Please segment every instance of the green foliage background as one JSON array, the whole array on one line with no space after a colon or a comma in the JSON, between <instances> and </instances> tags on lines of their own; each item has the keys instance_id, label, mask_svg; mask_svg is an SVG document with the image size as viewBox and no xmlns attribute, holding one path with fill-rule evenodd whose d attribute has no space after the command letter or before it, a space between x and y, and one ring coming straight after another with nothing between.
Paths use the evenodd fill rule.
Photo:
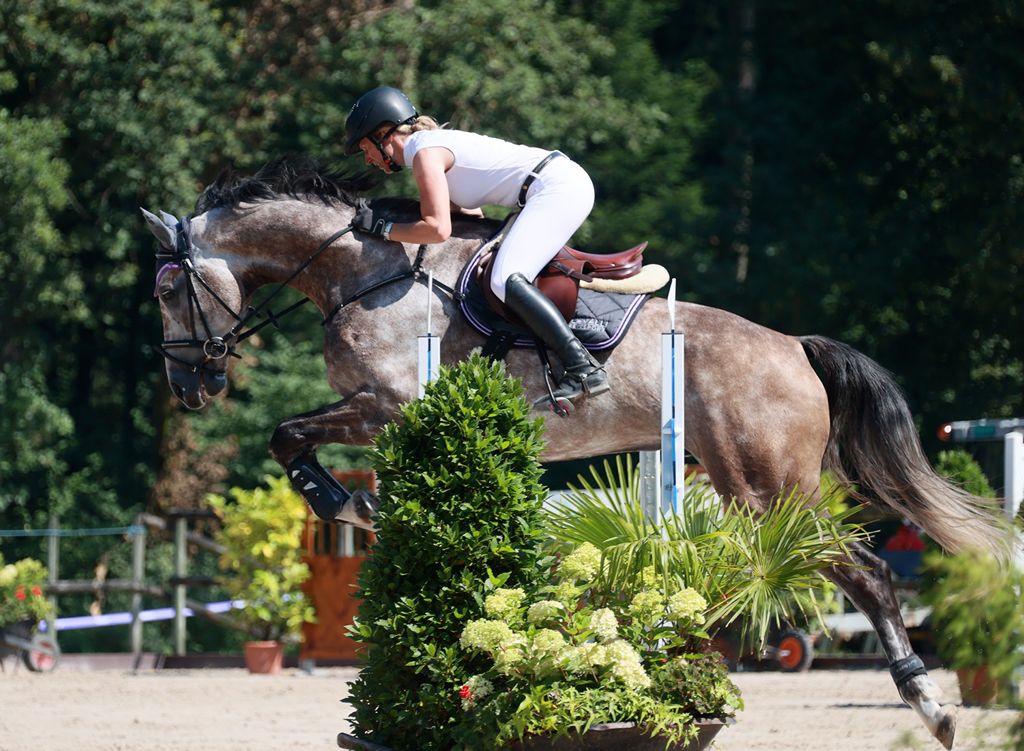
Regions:
<instances>
[{"instance_id":1,"label":"green foliage background","mask_svg":"<svg viewBox=\"0 0 1024 751\"><path fill-rule=\"evenodd\" d=\"M576 241L598 251L650 239L650 259L670 267L687 299L729 309L787 333L822 333L850 342L898 374L927 440L944 420L1018 415L1024 407L1024 332L1018 286L1024 259L1024 16L1015 4L986 0L971 4L875 0L853 5L784 0L768 5L748 0L518 0L484 4L461 0L371 0L342 4L324 0L0 0L0 524L0 528L43 527L52 510L69 526L123 525L141 509L201 504L204 493L257 484L269 467L264 445L277 419L334 400L322 376L319 320L305 308L275 334L247 348L255 369L238 368L231 396L208 415L184 415L169 396L157 352L161 322L152 295L152 239L138 217L138 205L186 214L200 190L225 166L250 169L283 152L305 152L340 161L343 123L355 95L381 82L404 87L421 109L455 125L569 152L593 173L598 206ZM64 574L85 573L108 555L113 576L126 575L120 540L86 538L61 550ZM43 555L37 541L0 539L6 558ZM410 194L411 183L395 178L385 189ZM333 454L328 463L366 462L357 455Z\"/></svg>"}]
</instances>

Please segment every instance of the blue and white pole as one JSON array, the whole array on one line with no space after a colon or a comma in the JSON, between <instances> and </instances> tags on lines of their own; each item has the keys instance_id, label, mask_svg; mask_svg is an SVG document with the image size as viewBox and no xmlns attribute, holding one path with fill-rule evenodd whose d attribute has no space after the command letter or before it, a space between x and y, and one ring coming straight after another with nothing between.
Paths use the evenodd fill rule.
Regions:
<instances>
[{"instance_id":1,"label":"blue and white pole","mask_svg":"<svg viewBox=\"0 0 1024 751\"><path fill-rule=\"evenodd\" d=\"M427 290L427 311L426 334L418 336L418 397L423 398L427 384L438 377L440 365L440 350L439 337L432 334L433 275L431 271L428 275Z\"/></svg>"},{"instance_id":2,"label":"blue and white pole","mask_svg":"<svg viewBox=\"0 0 1024 751\"><path fill-rule=\"evenodd\" d=\"M676 283L674 278L670 284L668 299L669 331L662 333L661 457L661 508L664 513L678 513L685 488L684 407L684 378L685 370L684 347L684 333L676 329L676 314L675 305Z\"/></svg>"}]
</instances>

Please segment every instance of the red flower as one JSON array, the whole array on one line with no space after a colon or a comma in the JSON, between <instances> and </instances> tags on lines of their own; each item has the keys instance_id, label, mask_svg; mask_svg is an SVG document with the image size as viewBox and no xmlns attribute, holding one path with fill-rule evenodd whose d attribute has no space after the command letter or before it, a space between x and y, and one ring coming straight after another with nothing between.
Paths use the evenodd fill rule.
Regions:
<instances>
[{"instance_id":1,"label":"red flower","mask_svg":"<svg viewBox=\"0 0 1024 751\"><path fill-rule=\"evenodd\" d=\"M17 600L22 601L26 599L26 596L23 585L18 585L15 592L15 596Z\"/></svg>"},{"instance_id":2,"label":"red flower","mask_svg":"<svg viewBox=\"0 0 1024 751\"><path fill-rule=\"evenodd\" d=\"M462 686L459 691L460 697L465 700L472 700L472 693L470 688L468 684Z\"/></svg>"},{"instance_id":3,"label":"red flower","mask_svg":"<svg viewBox=\"0 0 1024 751\"><path fill-rule=\"evenodd\" d=\"M41 597L43 593L41 589L38 585L33 585L31 591L34 597Z\"/></svg>"}]
</instances>

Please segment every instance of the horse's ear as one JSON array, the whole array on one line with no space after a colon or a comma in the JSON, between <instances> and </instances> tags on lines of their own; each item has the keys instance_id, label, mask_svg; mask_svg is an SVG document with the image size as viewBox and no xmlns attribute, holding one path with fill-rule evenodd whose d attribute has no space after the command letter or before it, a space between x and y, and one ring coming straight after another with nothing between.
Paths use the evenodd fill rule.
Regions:
<instances>
[{"instance_id":1,"label":"horse's ear","mask_svg":"<svg viewBox=\"0 0 1024 751\"><path fill-rule=\"evenodd\" d=\"M171 214L167 212L160 210L160 216L166 225L172 228L176 228L179 222L178 218Z\"/></svg>"},{"instance_id":2,"label":"horse's ear","mask_svg":"<svg viewBox=\"0 0 1024 751\"><path fill-rule=\"evenodd\" d=\"M174 250L176 245L177 235L175 229L167 224L155 215L145 209L140 207L140 209L151 231L163 247L169 250Z\"/></svg>"}]
</instances>

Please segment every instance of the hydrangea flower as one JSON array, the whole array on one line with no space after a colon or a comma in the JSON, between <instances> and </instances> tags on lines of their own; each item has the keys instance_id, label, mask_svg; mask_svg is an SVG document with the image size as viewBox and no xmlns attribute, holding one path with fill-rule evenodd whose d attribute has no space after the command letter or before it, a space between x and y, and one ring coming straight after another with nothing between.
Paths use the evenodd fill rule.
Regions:
<instances>
[{"instance_id":1,"label":"hydrangea flower","mask_svg":"<svg viewBox=\"0 0 1024 751\"><path fill-rule=\"evenodd\" d=\"M636 621L646 626L654 626L663 618L665 609L665 600L660 592L653 590L644 590L635 596L629 606L629 613Z\"/></svg>"},{"instance_id":2,"label":"hydrangea flower","mask_svg":"<svg viewBox=\"0 0 1024 751\"><path fill-rule=\"evenodd\" d=\"M651 679L644 670L640 656L632 646L623 640L620 639L605 645L606 654L610 665L610 673L613 678L630 688L637 689L646 688L651 685Z\"/></svg>"},{"instance_id":3,"label":"hydrangea flower","mask_svg":"<svg viewBox=\"0 0 1024 751\"><path fill-rule=\"evenodd\" d=\"M9 564L0 569L0 586L6 586L13 582L17 576L17 569L13 564Z\"/></svg>"},{"instance_id":4,"label":"hydrangea flower","mask_svg":"<svg viewBox=\"0 0 1024 751\"><path fill-rule=\"evenodd\" d=\"M554 587L552 594L558 602L570 608L575 608L579 601L581 594L581 589L573 581L563 581Z\"/></svg>"},{"instance_id":5,"label":"hydrangea flower","mask_svg":"<svg viewBox=\"0 0 1024 751\"><path fill-rule=\"evenodd\" d=\"M594 578L600 569L601 559L601 551L590 543L583 543L563 559L558 569L558 575L565 581L588 581Z\"/></svg>"},{"instance_id":6,"label":"hydrangea flower","mask_svg":"<svg viewBox=\"0 0 1024 751\"><path fill-rule=\"evenodd\" d=\"M488 652L496 652L502 645L513 639L515 635L510 627L505 622L487 619L478 619L468 623L464 629L460 638L460 643L464 648L475 649Z\"/></svg>"},{"instance_id":7,"label":"hydrangea flower","mask_svg":"<svg viewBox=\"0 0 1024 751\"><path fill-rule=\"evenodd\" d=\"M612 610L608 608L602 608L597 610L592 614L590 626L592 630L601 642L607 642L616 639L618 635L618 622Z\"/></svg>"},{"instance_id":8,"label":"hydrangea flower","mask_svg":"<svg viewBox=\"0 0 1024 751\"><path fill-rule=\"evenodd\" d=\"M640 583L644 588L651 589L655 588L658 585L660 578L657 573L655 566L649 565L642 570L640 576Z\"/></svg>"},{"instance_id":9,"label":"hydrangea flower","mask_svg":"<svg viewBox=\"0 0 1024 751\"><path fill-rule=\"evenodd\" d=\"M683 589L669 597L668 608L670 616L676 620L688 619L697 624L702 624L706 621L703 612L707 607L707 601L696 591L689 587Z\"/></svg>"},{"instance_id":10,"label":"hydrangea flower","mask_svg":"<svg viewBox=\"0 0 1024 751\"><path fill-rule=\"evenodd\" d=\"M575 675L592 672L609 662L605 646L594 643L587 643L582 645L569 645L562 649L556 656L556 662L565 672Z\"/></svg>"},{"instance_id":11,"label":"hydrangea flower","mask_svg":"<svg viewBox=\"0 0 1024 751\"><path fill-rule=\"evenodd\" d=\"M532 648L534 652L544 654L553 654L559 652L566 644L564 637L561 633L552 629L541 629L533 636Z\"/></svg>"},{"instance_id":12,"label":"hydrangea flower","mask_svg":"<svg viewBox=\"0 0 1024 751\"><path fill-rule=\"evenodd\" d=\"M500 673L504 675L509 675L516 672L521 665L525 662L526 657L524 651L521 646L521 642L517 643L509 642L506 646L502 647L495 655L495 669Z\"/></svg>"},{"instance_id":13,"label":"hydrangea flower","mask_svg":"<svg viewBox=\"0 0 1024 751\"><path fill-rule=\"evenodd\" d=\"M499 588L486 597L484 603L484 609L487 615L491 618L513 623L518 620L518 611L525 597L525 592L518 588L513 589Z\"/></svg>"},{"instance_id":14,"label":"hydrangea flower","mask_svg":"<svg viewBox=\"0 0 1024 751\"><path fill-rule=\"evenodd\" d=\"M536 624L551 620L561 615L564 610L562 603L556 600L542 600L530 606L527 613L527 621L531 624Z\"/></svg>"}]
</instances>

